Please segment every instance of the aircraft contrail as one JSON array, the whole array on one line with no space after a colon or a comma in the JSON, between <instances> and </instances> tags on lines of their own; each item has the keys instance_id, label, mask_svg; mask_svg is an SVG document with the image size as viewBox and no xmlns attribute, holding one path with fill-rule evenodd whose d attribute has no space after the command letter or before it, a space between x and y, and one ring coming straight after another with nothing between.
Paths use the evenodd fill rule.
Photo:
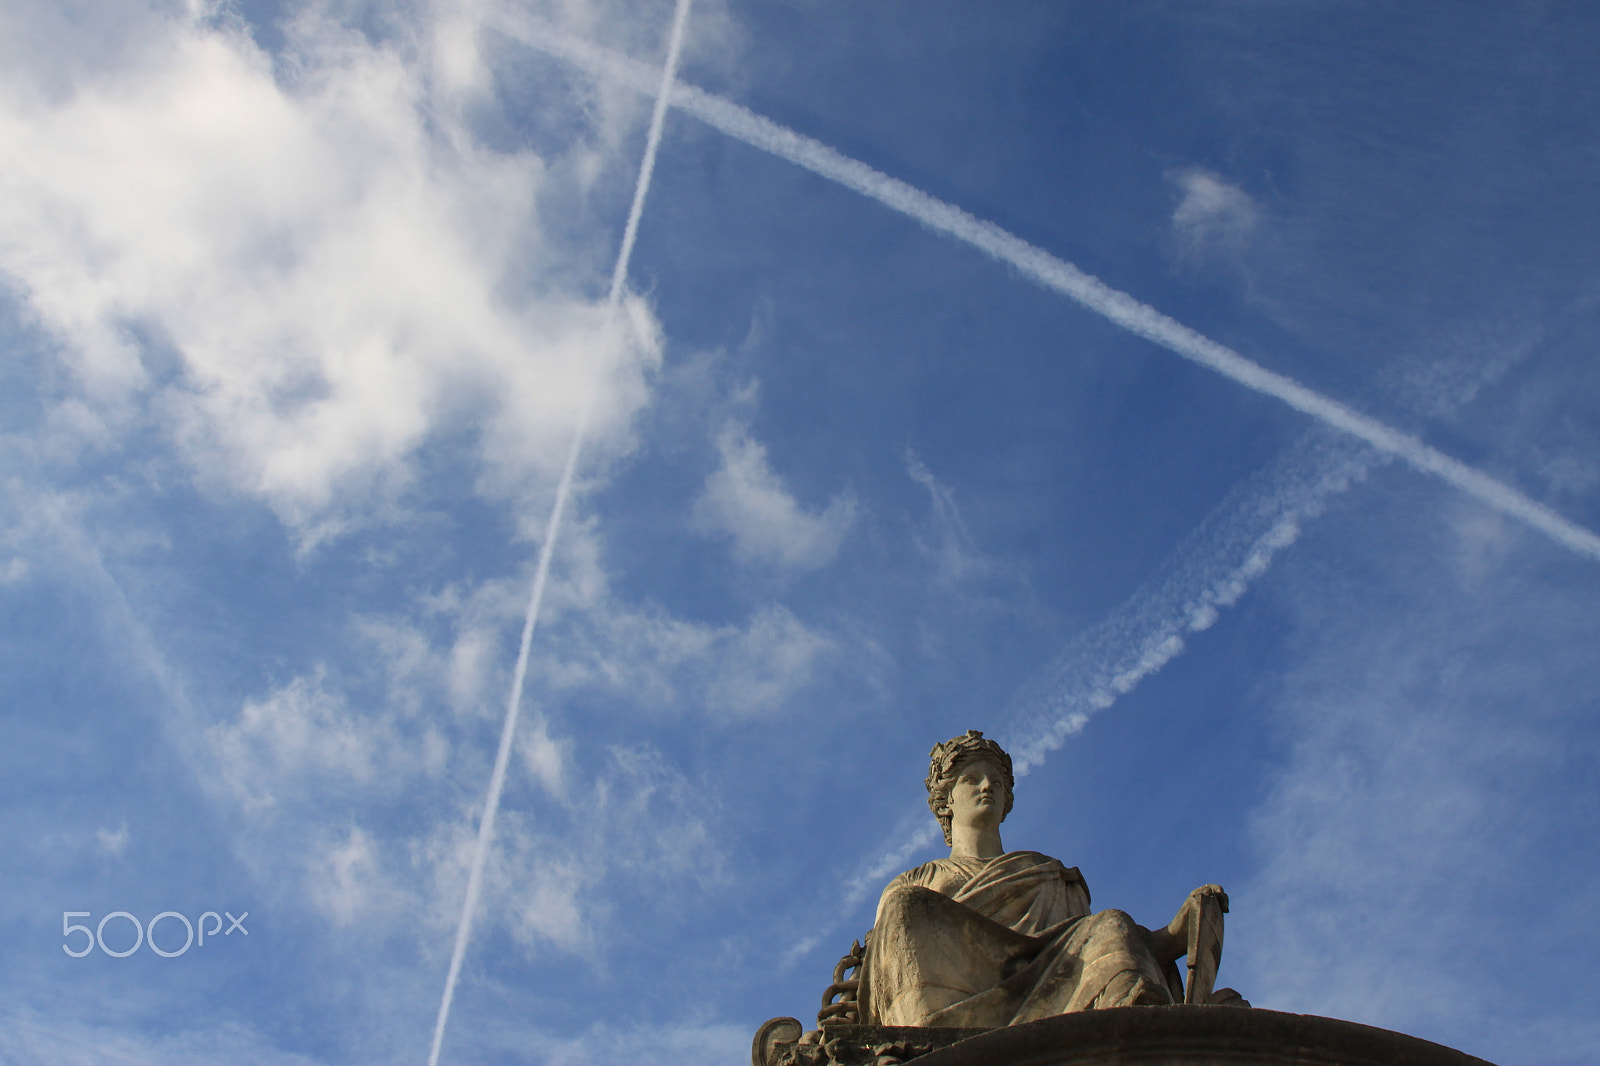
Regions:
<instances>
[{"instance_id":1,"label":"aircraft contrail","mask_svg":"<svg viewBox=\"0 0 1600 1066\"><path fill-rule=\"evenodd\" d=\"M1408 435L1249 360L1005 230L738 105L694 87L673 82L670 103L717 130L853 190L1015 268L1035 283L1068 297L1133 332L1256 391L1272 397L1377 450L1380 455L1342 457L1327 474L1278 502L1277 518L1250 542L1243 558L1223 569L1220 577L1188 571L1136 598L1058 657L1060 667L1083 667L1113 632L1134 639L1075 684L1045 697L1019 700L1028 708L1007 732L1019 747L1021 769L1037 764L1101 709L1184 650L1184 633L1204 630L1219 608L1229 606L1298 534L1302 523L1318 514L1327 500L1385 457L1397 458L1452 485L1586 558L1600 561L1600 537L1519 492ZM495 28L535 49L646 94L657 91L651 67L566 33L522 13L501 11ZM925 843L926 832L898 842L847 886L847 911L858 904L871 877ZM809 951L819 939L815 934L786 952L786 963Z\"/></svg>"},{"instance_id":2,"label":"aircraft contrail","mask_svg":"<svg viewBox=\"0 0 1600 1066\"><path fill-rule=\"evenodd\" d=\"M995 736L1011 752L1018 777L1032 771L1098 714L1184 652L1188 635L1206 630L1265 573L1277 556L1297 540L1305 526L1325 512L1331 500L1365 478L1371 469L1394 458L1318 425L1269 464L1234 487L1134 593L1101 622L1079 634L1019 689L995 723ZM940 839L919 806L847 878L838 904L802 923L809 933L780 955L779 967L787 968L832 934L890 876ZM1471 382L1458 379L1456 394L1438 414L1447 415L1527 356L1531 346L1521 343L1487 366L1477 367ZM935 492L935 510L959 520L952 501ZM918 464L909 471L914 480L933 486L932 474Z\"/></svg>"},{"instance_id":3,"label":"aircraft contrail","mask_svg":"<svg viewBox=\"0 0 1600 1066\"><path fill-rule=\"evenodd\" d=\"M469 872L467 891L437 1016L428 1063L437 1066L445 1030L481 889L482 871L490 846L518 720L533 634L541 608L555 546L593 406L594 383L586 388L537 560L536 571L525 616L508 704ZM618 308L651 179L692 0L677 0L665 62L659 73L645 150L608 293L605 322L608 335L614 331Z\"/></svg>"},{"instance_id":4,"label":"aircraft contrail","mask_svg":"<svg viewBox=\"0 0 1600 1066\"><path fill-rule=\"evenodd\" d=\"M953 237L1016 269L1033 282L1076 301L1126 329L1253 390L1273 398L1461 490L1494 509L1533 528L1580 555L1600 562L1600 536L1497 480L1404 433L1256 363L1005 230L730 101L685 84L673 83L669 89L671 105L737 140L787 160L910 217L931 230ZM528 46L644 92L658 92L656 72L648 65L574 37L522 13L500 12L492 25Z\"/></svg>"},{"instance_id":5,"label":"aircraft contrail","mask_svg":"<svg viewBox=\"0 0 1600 1066\"><path fill-rule=\"evenodd\" d=\"M1183 652L1188 637L1211 627L1223 609L1233 606L1281 552L1297 541L1305 525L1325 512L1329 500L1365 478L1370 468L1392 457L1343 438L1331 438L1320 431L1296 444L1267 468L1235 488L1171 555L1165 578L1142 587L1105 620L1074 638L1046 669L1035 675L1011 702L1013 720L999 731L1020 776L1038 765L1097 714Z\"/></svg>"},{"instance_id":6,"label":"aircraft contrail","mask_svg":"<svg viewBox=\"0 0 1600 1066\"><path fill-rule=\"evenodd\" d=\"M1391 457L1318 427L1263 469L1234 488L1162 564L1155 579L1146 583L1103 621L1081 633L1017 692L995 725L995 736L1012 755L1017 776L1025 775L1091 720L1185 651L1187 636L1210 628L1222 610L1233 605L1334 498ZM778 965L787 967L811 951L916 856L938 842L939 836L919 804L845 880L840 900L823 915L807 915L807 935L784 951Z\"/></svg>"}]
</instances>

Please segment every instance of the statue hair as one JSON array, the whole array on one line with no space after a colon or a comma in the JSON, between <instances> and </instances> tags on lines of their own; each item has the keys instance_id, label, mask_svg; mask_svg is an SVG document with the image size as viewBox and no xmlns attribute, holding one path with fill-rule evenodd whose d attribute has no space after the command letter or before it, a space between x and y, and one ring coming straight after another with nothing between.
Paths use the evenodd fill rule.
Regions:
<instances>
[{"instance_id":1,"label":"statue hair","mask_svg":"<svg viewBox=\"0 0 1600 1066\"><path fill-rule=\"evenodd\" d=\"M949 807L949 793L961 765L979 758L989 759L1001 769L1006 787L1006 797L1002 820L1011 812L1014 800L1014 775L1011 757L995 741L984 738L981 731L968 730L965 734L935 745L930 752L930 769L925 782L928 792L928 804L941 825L946 845L952 845L952 813Z\"/></svg>"}]
</instances>

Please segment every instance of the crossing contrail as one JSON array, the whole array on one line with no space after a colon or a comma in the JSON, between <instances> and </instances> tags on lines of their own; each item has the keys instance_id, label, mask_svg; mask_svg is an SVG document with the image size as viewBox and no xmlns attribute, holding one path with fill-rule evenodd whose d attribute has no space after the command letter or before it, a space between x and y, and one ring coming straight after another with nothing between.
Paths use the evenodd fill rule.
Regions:
<instances>
[{"instance_id":1,"label":"crossing contrail","mask_svg":"<svg viewBox=\"0 0 1600 1066\"><path fill-rule=\"evenodd\" d=\"M1049 290L1064 295L1129 330L1259 393L1269 396L1376 450L1377 455L1329 455L1330 467L1275 501L1276 515L1268 527L1240 544L1235 526L1214 562L1143 593L1058 658L1052 681L1095 660L1096 669L1052 693L1025 696L1008 736L1019 748L1022 769L1037 764L1096 713L1184 650L1184 635L1207 628L1219 609L1231 605L1281 550L1297 539L1302 523L1318 515L1325 501L1388 456L1440 479L1584 557L1600 562L1600 537L1506 485L1404 433L1264 367L997 226L738 105L694 87L674 82L669 89L672 105L730 137L784 159L883 204L934 231L964 242ZM657 92L655 71L648 65L587 42L519 12L500 11L495 28L534 49L644 93ZM924 833L893 843L865 873L847 884L847 910L853 910L875 876L932 840ZM812 935L786 952L785 963L807 953L819 939ZM1137 638L1119 646L1118 655L1104 656L1106 640L1113 635ZM1221 561L1244 547L1231 566Z\"/></svg>"},{"instance_id":2,"label":"crossing contrail","mask_svg":"<svg viewBox=\"0 0 1600 1066\"><path fill-rule=\"evenodd\" d=\"M437 1066L443 1038L481 890L482 872L490 846L518 719L533 634L539 616L555 546L593 406L594 383L586 387L540 550L523 626L508 704L469 871L467 889L429 1054L429 1066ZM660 138L692 0L677 0L664 64L659 73L645 150L607 298L605 324L608 335L614 331L616 316L653 171Z\"/></svg>"},{"instance_id":3,"label":"crossing contrail","mask_svg":"<svg viewBox=\"0 0 1600 1066\"><path fill-rule=\"evenodd\" d=\"M1206 337L1008 231L727 100L686 84L672 83L669 89L671 105L737 140L787 160L910 217L926 227L974 247L1045 288L1064 295L1126 329L1253 390L1277 400L1457 488L1494 509L1537 530L1581 556L1600 562L1600 536L1497 480L1404 433L1263 366ZM579 39L521 13L501 12L493 24L502 32L538 50L644 92L661 92L652 67Z\"/></svg>"},{"instance_id":4,"label":"crossing contrail","mask_svg":"<svg viewBox=\"0 0 1600 1066\"><path fill-rule=\"evenodd\" d=\"M1330 501L1392 457L1317 427L1266 467L1234 488L1157 569L1157 574L1105 619L1072 639L1048 666L1029 679L993 724L995 737L1010 751L1019 778L1034 769L1099 714L1185 651L1187 638L1209 628L1270 566L1277 555L1295 542L1303 528L1323 513ZM823 914L807 914L805 935L779 957L779 967L789 967L827 938L893 875L940 840L920 804L845 879L840 899Z\"/></svg>"},{"instance_id":5,"label":"crossing contrail","mask_svg":"<svg viewBox=\"0 0 1600 1066\"><path fill-rule=\"evenodd\" d=\"M998 730L1021 777L1099 714L1183 652L1189 637L1212 627L1222 611L1234 605L1280 554L1298 539L1304 527L1324 513L1330 501L1392 457L1320 429L1291 448L1265 469L1235 488L1172 554L1165 576L1142 587L1107 618L1074 638L1047 669L1034 676L1012 702L1011 721Z\"/></svg>"}]
</instances>

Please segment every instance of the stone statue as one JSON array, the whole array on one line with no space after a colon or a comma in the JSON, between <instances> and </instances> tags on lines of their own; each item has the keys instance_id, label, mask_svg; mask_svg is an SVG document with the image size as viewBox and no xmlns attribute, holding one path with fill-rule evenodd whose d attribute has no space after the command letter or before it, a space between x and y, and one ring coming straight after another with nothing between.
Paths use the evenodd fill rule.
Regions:
<instances>
[{"instance_id":1,"label":"stone statue","mask_svg":"<svg viewBox=\"0 0 1600 1066\"><path fill-rule=\"evenodd\" d=\"M1147 930L1119 909L1091 913L1089 891L1078 871L1035 851L1004 851L999 828L1013 806L1014 777L1011 758L997 743L972 730L932 748L926 785L929 805L941 824L951 855L902 872L883 889L872 930L841 960L823 997L818 1030L806 1033L793 1018L773 1018L757 1032L751 1053L754 1066L847 1066L903 1062L989 1030L1100 1008L1182 1004L1250 1005L1231 989L1212 990L1221 951L1226 895L1217 884L1195 888L1167 926ZM1187 955L1187 983L1175 963Z\"/></svg>"},{"instance_id":2,"label":"stone statue","mask_svg":"<svg viewBox=\"0 0 1600 1066\"><path fill-rule=\"evenodd\" d=\"M1090 913L1090 894L1078 870L1035 851L1004 851L999 826L1012 809L1014 782L1010 755L976 730L935 746L927 779L928 803L941 824L951 854L900 874L883 891L861 971L858 995L862 1024L970 1029L999 1027L1075 1011L1109 1007L1216 1001L1210 987L1221 946L1221 915L1227 908L1227 896L1217 884L1195 889L1168 925L1148 931L1119 909ZM1194 946L1198 959L1190 958L1191 989L1187 995L1174 963ZM1237 1000L1237 994L1224 991L1223 1000Z\"/></svg>"}]
</instances>

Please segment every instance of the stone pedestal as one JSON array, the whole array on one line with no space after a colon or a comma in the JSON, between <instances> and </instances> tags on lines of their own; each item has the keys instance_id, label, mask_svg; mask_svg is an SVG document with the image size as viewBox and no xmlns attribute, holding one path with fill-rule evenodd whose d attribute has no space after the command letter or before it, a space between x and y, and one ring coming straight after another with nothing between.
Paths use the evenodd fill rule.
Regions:
<instances>
[{"instance_id":1,"label":"stone pedestal","mask_svg":"<svg viewBox=\"0 0 1600 1066\"><path fill-rule=\"evenodd\" d=\"M1057 1016L1030 1023L992 1030L929 1029L831 1024L801 1040L800 1023L792 1018L773 1019L758 1032L751 1057L755 1066L975 1066L1333 1066L1492 1066L1482 1060L1445 1046L1384 1029L1333 1019L1256 1009L1179 1005L1094 1010Z\"/></svg>"},{"instance_id":2,"label":"stone pedestal","mask_svg":"<svg viewBox=\"0 0 1600 1066\"><path fill-rule=\"evenodd\" d=\"M1396 1032L1339 1020L1263 1010L1181 1006L1135 1007L1074 1013L982 1033L915 1058L917 1066L1259 1066L1490 1066L1482 1060L1450 1048Z\"/></svg>"}]
</instances>

